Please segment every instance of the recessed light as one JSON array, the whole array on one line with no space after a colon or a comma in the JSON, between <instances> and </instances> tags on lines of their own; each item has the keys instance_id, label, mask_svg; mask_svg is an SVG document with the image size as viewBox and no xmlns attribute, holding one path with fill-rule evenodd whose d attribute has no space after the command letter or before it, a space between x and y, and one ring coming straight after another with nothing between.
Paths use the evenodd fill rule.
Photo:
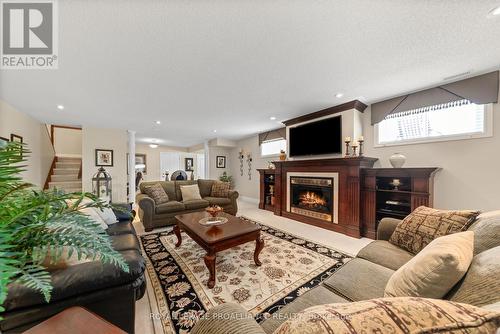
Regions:
<instances>
[{"instance_id":1,"label":"recessed light","mask_svg":"<svg viewBox=\"0 0 500 334\"><path fill-rule=\"evenodd\" d=\"M214 129L213 132L216 133L218 131Z\"/></svg>"},{"instance_id":2,"label":"recessed light","mask_svg":"<svg viewBox=\"0 0 500 334\"><path fill-rule=\"evenodd\" d=\"M158 146L158 144L149 144L149 147L153 148L157 148Z\"/></svg>"},{"instance_id":3,"label":"recessed light","mask_svg":"<svg viewBox=\"0 0 500 334\"><path fill-rule=\"evenodd\" d=\"M500 15L500 6L495 7L497 8L492 9L489 13L490 16L496 16Z\"/></svg>"},{"instance_id":4,"label":"recessed light","mask_svg":"<svg viewBox=\"0 0 500 334\"><path fill-rule=\"evenodd\" d=\"M270 120L276 120L276 117L272 116L271 115Z\"/></svg>"},{"instance_id":5,"label":"recessed light","mask_svg":"<svg viewBox=\"0 0 500 334\"><path fill-rule=\"evenodd\" d=\"M57 109L60 110L64 110L64 106L62 105L57 105Z\"/></svg>"},{"instance_id":6,"label":"recessed light","mask_svg":"<svg viewBox=\"0 0 500 334\"><path fill-rule=\"evenodd\" d=\"M158 120L154 122L156 123L154 124L160 125L161 123L162 122Z\"/></svg>"},{"instance_id":7,"label":"recessed light","mask_svg":"<svg viewBox=\"0 0 500 334\"><path fill-rule=\"evenodd\" d=\"M344 94L339 92L340 93L338 93L334 96L337 98L341 98L345 95Z\"/></svg>"}]
</instances>

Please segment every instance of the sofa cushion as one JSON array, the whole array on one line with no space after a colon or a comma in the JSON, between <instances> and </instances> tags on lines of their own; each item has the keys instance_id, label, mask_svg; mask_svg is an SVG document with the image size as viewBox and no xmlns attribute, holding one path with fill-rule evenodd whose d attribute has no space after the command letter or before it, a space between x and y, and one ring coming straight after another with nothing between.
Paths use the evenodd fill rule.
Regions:
<instances>
[{"instance_id":1,"label":"sofa cushion","mask_svg":"<svg viewBox=\"0 0 500 334\"><path fill-rule=\"evenodd\" d=\"M169 201L169 198L163 187L158 183L151 185L144 188L144 192L150 197L154 200L155 204L158 205L165 203Z\"/></svg>"},{"instance_id":2,"label":"sofa cushion","mask_svg":"<svg viewBox=\"0 0 500 334\"><path fill-rule=\"evenodd\" d=\"M474 256L484 251L495 247L500 246L500 210L482 213L478 216L476 221L473 223L469 229L470 230L474 231Z\"/></svg>"},{"instance_id":3,"label":"sofa cushion","mask_svg":"<svg viewBox=\"0 0 500 334\"><path fill-rule=\"evenodd\" d=\"M210 197L228 197L229 195L230 187L230 183L228 182L215 181L212 186Z\"/></svg>"},{"instance_id":4,"label":"sofa cushion","mask_svg":"<svg viewBox=\"0 0 500 334\"><path fill-rule=\"evenodd\" d=\"M474 221L479 213L478 211L464 210L460 211L446 210L441 210L420 206L398 224L389 241L395 245L400 247L414 254L420 251L433 240L438 237L466 230Z\"/></svg>"},{"instance_id":5,"label":"sofa cushion","mask_svg":"<svg viewBox=\"0 0 500 334\"><path fill-rule=\"evenodd\" d=\"M201 199L196 199L192 200L189 200L183 201L183 203L188 210L193 210L203 208L205 208L209 206L209 202L207 200Z\"/></svg>"},{"instance_id":6,"label":"sofa cushion","mask_svg":"<svg viewBox=\"0 0 500 334\"><path fill-rule=\"evenodd\" d=\"M198 185L200 190L200 194L203 198L206 197L210 196L213 183L215 182L214 180L198 179Z\"/></svg>"},{"instance_id":7,"label":"sofa cushion","mask_svg":"<svg viewBox=\"0 0 500 334\"><path fill-rule=\"evenodd\" d=\"M414 255L405 250L394 245L385 240L377 240L372 242L363 248L357 255L357 257L365 259L369 261L383 266L393 270L396 270L409 261Z\"/></svg>"},{"instance_id":8,"label":"sofa cushion","mask_svg":"<svg viewBox=\"0 0 500 334\"><path fill-rule=\"evenodd\" d=\"M180 186L183 201L190 200L197 200L202 199L201 194L200 196L199 188L197 184L192 185Z\"/></svg>"},{"instance_id":9,"label":"sofa cushion","mask_svg":"<svg viewBox=\"0 0 500 334\"><path fill-rule=\"evenodd\" d=\"M411 297L404 297L400 298L384 298L352 303L332 304L320 305L306 309L281 325L274 334L330 333L486 333L495 333L500 325L500 313L486 310L473 306L446 301Z\"/></svg>"},{"instance_id":10,"label":"sofa cushion","mask_svg":"<svg viewBox=\"0 0 500 334\"><path fill-rule=\"evenodd\" d=\"M157 206L156 207L156 212L157 214L166 213L176 212L185 210L185 206L183 203L176 201L170 201Z\"/></svg>"},{"instance_id":11,"label":"sofa cushion","mask_svg":"<svg viewBox=\"0 0 500 334\"><path fill-rule=\"evenodd\" d=\"M483 306L495 303L500 302L500 246L499 246L483 252L474 257L467 273L464 278L446 298L453 301L471 304L477 306Z\"/></svg>"},{"instance_id":12,"label":"sofa cushion","mask_svg":"<svg viewBox=\"0 0 500 334\"><path fill-rule=\"evenodd\" d=\"M393 270L387 268L360 258L355 258L343 266L323 283L329 289L343 297L351 301L357 301L383 297L386 284L394 272Z\"/></svg>"},{"instance_id":13,"label":"sofa cushion","mask_svg":"<svg viewBox=\"0 0 500 334\"><path fill-rule=\"evenodd\" d=\"M109 226L107 230L106 231L109 235L113 235L126 234L135 233L134 229L131 223L126 221L122 221Z\"/></svg>"},{"instance_id":14,"label":"sofa cushion","mask_svg":"<svg viewBox=\"0 0 500 334\"><path fill-rule=\"evenodd\" d=\"M231 202L231 200L229 198L225 197L210 197L210 196L202 198L210 203L210 205L217 205L221 206L230 204Z\"/></svg>"},{"instance_id":15,"label":"sofa cushion","mask_svg":"<svg viewBox=\"0 0 500 334\"><path fill-rule=\"evenodd\" d=\"M271 315L268 319L260 324L266 333L273 333L283 322L292 317L298 312L315 305L334 303L347 303L349 301L337 295L328 289L321 285L320 285L304 293L292 302L283 307Z\"/></svg>"},{"instance_id":16,"label":"sofa cushion","mask_svg":"<svg viewBox=\"0 0 500 334\"><path fill-rule=\"evenodd\" d=\"M179 181L175 181L175 189L176 197L177 201L182 201L183 199L182 197L181 186L186 186L191 185L198 184L198 182L193 180L183 180Z\"/></svg>"},{"instance_id":17,"label":"sofa cushion","mask_svg":"<svg viewBox=\"0 0 500 334\"><path fill-rule=\"evenodd\" d=\"M140 247L139 242L137 238L134 234L119 234L121 235L116 235L110 236L113 248L118 251L131 250L140 250Z\"/></svg>"},{"instance_id":18,"label":"sofa cushion","mask_svg":"<svg viewBox=\"0 0 500 334\"><path fill-rule=\"evenodd\" d=\"M467 231L437 238L430 243L412 259L396 271L389 280L386 286L384 296L387 297L395 297L412 296L438 299L444 297L465 274L473 258L474 233L471 231Z\"/></svg>"}]
</instances>

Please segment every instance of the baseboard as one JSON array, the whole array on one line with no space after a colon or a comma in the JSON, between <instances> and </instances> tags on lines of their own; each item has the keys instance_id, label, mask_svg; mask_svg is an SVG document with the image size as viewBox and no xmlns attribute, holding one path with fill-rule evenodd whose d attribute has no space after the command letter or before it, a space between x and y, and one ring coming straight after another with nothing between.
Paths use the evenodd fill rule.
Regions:
<instances>
[{"instance_id":1,"label":"baseboard","mask_svg":"<svg viewBox=\"0 0 500 334\"><path fill-rule=\"evenodd\" d=\"M254 204L258 204L259 203L259 199L254 198L245 196L239 196L239 198L240 200Z\"/></svg>"}]
</instances>

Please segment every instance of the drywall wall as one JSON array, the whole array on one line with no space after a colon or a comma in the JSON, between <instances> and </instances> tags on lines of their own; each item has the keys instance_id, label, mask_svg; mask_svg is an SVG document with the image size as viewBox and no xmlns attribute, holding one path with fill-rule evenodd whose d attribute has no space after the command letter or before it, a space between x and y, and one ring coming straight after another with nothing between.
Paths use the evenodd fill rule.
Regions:
<instances>
[{"instance_id":1,"label":"drywall wall","mask_svg":"<svg viewBox=\"0 0 500 334\"><path fill-rule=\"evenodd\" d=\"M105 167L112 177L112 202L127 202L127 166L128 138L126 130L88 127L82 127L82 177L83 191L92 192L92 177L97 171L99 167L95 166L95 149L100 149L113 150L113 167Z\"/></svg>"},{"instance_id":2,"label":"drywall wall","mask_svg":"<svg viewBox=\"0 0 500 334\"><path fill-rule=\"evenodd\" d=\"M179 147L175 147L160 145L156 148L149 147L149 144L136 144L136 154L146 154L147 173L143 175L143 181L155 181L159 180L161 175L160 168L160 152L177 152L181 153L181 159L182 161L181 166L184 166L184 157L191 157L196 159L196 153L188 153L186 148ZM195 165L196 168L196 162Z\"/></svg>"},{"instance_id":3,"label":"drywall wall","mask_svg":"<svg viewBox=\"0 0 500 334\"><path fill-rule=\"evenodd\" d=\"M50 169L54 155L54 152L47 129L45 124L41 123L37 120L19 111L4 101L0 100L0 136L10 140L10 134L15 134L23 137L23 142L27 144L27 147L31 152L28 158L26 170L22 174L23 179L39 187L43 187Z\"/></svg>"},{"instance_id":4,"label":"drywall wall","mask_svg":"<svg viewBox=\"0 0 500 334\"><path fill-rule=\"evenodd\" d=\"M217 179L225 172L231 174L230 168L231 164L230 157L232 150L231 148L225 147L213 146L209 146L209 179ZM225 168L217 168L217 156L226 156L226 163Z\"/></svg>"},{"instance_id":5,"label":"drywall wall","mask_svg":"<svg viewBox=\"0 0 500 334\"><path fill-rule=\"evenodd\" d=\"M66 157L81 157L82 153L82 133L81 129L76 129L57 127L53 127L54 141L54 145L55 151L57 156Z\"/></svg>"}]
</instances>

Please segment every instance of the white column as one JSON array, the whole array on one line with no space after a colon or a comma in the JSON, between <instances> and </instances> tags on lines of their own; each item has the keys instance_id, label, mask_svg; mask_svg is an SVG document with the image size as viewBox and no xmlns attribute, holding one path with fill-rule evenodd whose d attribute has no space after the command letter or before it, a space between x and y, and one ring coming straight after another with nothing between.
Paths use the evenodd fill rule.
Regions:
<instances>
[{"instance_id":1,"label":"white column","mask_svg":"<svg viewBox=\"0 0 500 334\"><path fill-rule=\"evenodd\" d=\"M137 132L131 130L127 130L128 136L128 148L129 158L127 162L128 166L129 176L128 174L129 193L128 202L135 203L135 192L136 194L135 187L135 133Z\"/></svg>"},{"instance_id":2,"label":"white column","mask_svg":"<svg viewBox=\"0 0 500 334\"><path fill-rule=\"evenodd\" d=\"M210 179L210 165L209 146L209 142L210 141L206 140L204 142L204 146L205 164L205 177L206 179Z\"/></svg>"}]
</instances>

